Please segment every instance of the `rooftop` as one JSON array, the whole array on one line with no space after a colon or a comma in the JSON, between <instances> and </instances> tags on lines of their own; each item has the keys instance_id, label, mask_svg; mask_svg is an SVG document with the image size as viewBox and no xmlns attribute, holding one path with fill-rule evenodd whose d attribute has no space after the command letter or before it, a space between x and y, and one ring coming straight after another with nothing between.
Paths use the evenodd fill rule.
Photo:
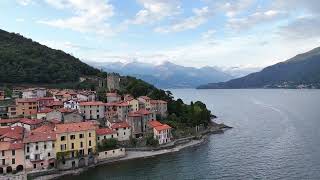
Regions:
<instances>
[{"instance_id":1,"label":"rooftop","mask_svg":"<svg viewBox=\"0 0 320 180\"><path fill-rule=\"evenodd\" d=\"M117 122L112 124L111 127L112 129L123 128L129 128L130 126L127 122L123 121L119 122Z\"/></svg>"},{"instance_id":2,"label":"rooftop","mask_svg":"<svg viewBox=\"0 0 320 180\"><path fill-rule=\"evenodd\" d=\"M104 105L106 104L100 101L92 101L90 102L80 102L79 105L82 106L97 106Z\"/></svg>"},{"instance_id":3,"label":"rooftop","mask_svg":"<svg viewBox=\"0 0 320 180\"><path fill-rule=\"evenodd\" d=\"M111 134L115 134L117 133L113 130L109 128L98 128L100 129L96 129L96 134L99 135L106 135Z\"/></svg>"}]
</instances>

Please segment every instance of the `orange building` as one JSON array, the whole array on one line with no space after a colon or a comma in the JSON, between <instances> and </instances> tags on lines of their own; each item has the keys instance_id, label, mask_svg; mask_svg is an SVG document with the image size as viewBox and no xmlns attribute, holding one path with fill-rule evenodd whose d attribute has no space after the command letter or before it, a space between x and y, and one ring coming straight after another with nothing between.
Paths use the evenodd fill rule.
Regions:
<instances>
[{"instance_id":1,"label":"orange building","mask_svg":"<svg viewBox=\"0 0 320 180\"><path fill-rule=\"evenodd\" d=\"M25 116L29 116L33 114L36 114L38 105L38 102L36 98L31 98L27 99L16 99L16 113L18 116L21 115Z\"/></svg>"}]
</instances>

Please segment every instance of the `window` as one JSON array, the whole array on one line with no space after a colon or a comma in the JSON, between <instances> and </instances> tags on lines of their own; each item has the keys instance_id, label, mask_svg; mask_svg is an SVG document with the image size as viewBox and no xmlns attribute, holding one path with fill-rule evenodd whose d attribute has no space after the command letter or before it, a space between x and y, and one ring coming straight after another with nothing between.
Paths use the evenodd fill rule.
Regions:
<instances>
[{"instance_id":1,"label":"window","mask_svg":"<svg viewBox=\"0 0 320 180\"><path fill-rule=\"evenodd\" d=\"M24 158L29 159L30 159L30 156L28 155Z\"/></svg>"},{"instance_id":2,"label":"window","mask_svg":"<svg viewBox=\"0 0 320 180\"><path fill-rule=\"evenodd\" d=\"M113 135L111 135L111 138L113 138Z\"/></svg>"},{"instance_id":3,"label":"window","mask_svg":"<svg viewBox=\"0 0 320 180\"><path fill-rule=\"evenodd\" d=\"M36 164L33 164L34 169L36 169Z\"/></svg>"},{"instance_id":4,"label":"window","mask_svg":"<svg viewBox=\"0 0 320 180\"><path fill-rule=\"evenodd\" d=\"M84 136L84 134L79 134L79 138L83 138Z\"/></svg>"},{"instance_id":5,"label":"window","mask_svg":"<svg viewBox=\"0 0 320 180\"><path fill-rule=\"evenodd\" d=\"M2 159L2 165L5 165L5 159Z\"/></svg>"},{"instance_id":6,"label":"window","mask_svg":"<svg viewBox=\"0 0 320 180\"><path fill-rule=\"evenodd\" d=\"M91 133L89 133L89 137L91 137Z\"/></svg>"},{"instance_id":7,"label":"window","mask_svg":"<svg viewBox=\"0 0 320 180\"><path fill-rule=\"evenodd\" d=\"M82 149L83 145L83 142L80 142L80 146Z\"/></svg>"},{"instance_id":8,"label":"window","mask_svg":"<svg viewBox=\"0 0 320 180\"><path fill-rule=\"evenodd\" d=\"M127 135L125 133L124 131L124 135Z\"/></svg>"},{"instance_id":9,"label":"window","mask_svg":"<svg viewBox=\"0 0 320 180\"><path fill-rule=\"evenodd\" d=\"M47 149L47 145L45 143L44 148L45 149Z\"/></svg>"},{"instance_id":10,"label":"window","mask_svg":"<svg viewBox=\"0 0 320 180\"><path fill-rule=\"evenodd\" d=\"M71 144L71 149L74 149L74 143Z\"/></svg>"},{"instance_id":11,"label":"window","mask_svg":"<svg viewBox=\"0 0 320 180\"><path fill-rule=\"evenodd\" d=\"M65 141L65 136L61 136L61 141Z\"/></svg>"},{"instance_id":12,"label":"window","mask_svg":"<svg viewBox=\"0 0 320 180\"><path fill-rule=\"evenodd\" d=\"M70 139L73 140L75 139L75 135L70 135Z\"/></svg>"},{"instance_id":13,"label":"window","mask_svg":"<svg viewBox=\"0 0 320 180\"><path fill-rule=\"evenodd\" d=\"M89 146L91 146L91 140L89 140Z\"/></svg>"},{"instance_id":14,"label":"window","mask_svg":"<svg viewBox=\"0 0 320 180\"><path fill-rule=\"evenodd\" d=\"M100 137L96 138L99 140L100 140Z\"/></svg>"},{"instance_id":15,"label":"window","mask_svg":"<svg viewBox=\"0 0 320 180\"><path fill-rule=\"evenodd\" d=\"M3 150L2 152L2 156L5 156L5 151Z\"/></svg>"},{"instance_id":16,"label":"window","mask_svg":"<svg viewBox=\"0 0 320 180\"><path fill-rule=\"evenodd\" d=\"M52 154L48 153L48 157L52 156L50 155Z\"/></svg>"},{"instance_id":17,"label":"window","mask_svg":"<svg viewBox=\"0 0 320 180\"><path fill-rule=\"evenodd\" d=\"M54 142L53 144L52 142L52 148L56 147L55 146Z\"/></svg>"},{"instance_id":18,"label":"window","mask_svg":"<svg viewBox=\"0 0 320 180\"><path fill-rule=\"evenodd\" d=\"M104 136L104 139L106 139L106 136Z\"/></svg>"},{"instance_id":19,"label":"window","mask_svg":"<svg viewBox=\"0 0 320 180\"><path fill-rule=\"evenodd\" d=\"M12 160L12 164L15 164L15 159L13 158Z\"/></svg>"},{"instance_id":20,"label":"window","mask_svg":"<svg viewBox=\"0 0 320 180\"><path fill-rule=\"evenodd\" d=\"M36 145L36 150L38 150L38 145Z\"/></svg>"},{"instance_id":21,"label":"window","mask_svg":"<svg viewBox=\"0 0 320 180\"><path fill-rule=\"evenodd\" d=\"M29 147L27 147L27 153L29 153Z\"/></svg>"},{"instance_id":22,"label":"window","mask_svg":"<svg viewBox=\"0 0 320 180\"><path fill-rule=\"evenodd\" d=\"M12 150L12 156L15 156L15 150Z\"/></svg>"}]
</instances>

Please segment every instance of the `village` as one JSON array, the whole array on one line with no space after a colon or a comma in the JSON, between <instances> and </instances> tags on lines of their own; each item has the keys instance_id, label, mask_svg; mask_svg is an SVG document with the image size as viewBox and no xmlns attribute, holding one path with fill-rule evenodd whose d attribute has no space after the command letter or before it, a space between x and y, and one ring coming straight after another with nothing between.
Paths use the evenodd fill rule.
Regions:
<instances>
[{"instance_id":1,"label":"village","mask_svg":"<svg viewBox=\"0 0 320 180\"><path fill-rule=\"evenodd\" d=\"M16 87L12 89L12 97L10 100L14 102L10 104L2 103L0 107L0 175L6 175L23 173L26 174L36 172L44 172L52 170L66 170L79 168L88 166L113 159L126 157L126 147L148 146L164 146L172 141L173 137L171 132L172 128L168 125L160 122L158 118L163 118L168 115L167 108L167 101L152 99L147 96L134 97L129 94L120 95L116 92L119 88L119 77L108 78L106 83L108 91L104 94L108 102L97 101L97 92L89 90L60 89L36 87L28 88ZM0 103L9 100L5 96L5 92L0 90Z\"/></svg>"}]
</instances>

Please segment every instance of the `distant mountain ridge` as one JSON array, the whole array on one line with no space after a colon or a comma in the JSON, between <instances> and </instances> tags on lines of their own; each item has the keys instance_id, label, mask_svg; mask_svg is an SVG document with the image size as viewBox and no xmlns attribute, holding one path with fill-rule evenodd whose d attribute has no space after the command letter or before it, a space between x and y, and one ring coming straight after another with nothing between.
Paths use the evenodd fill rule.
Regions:
<instances>
[{"instance_id":1,"label":"distant mountain ridge","mask_svg":"<svg viewBox=\"0 0 320 180\"><path fill-rule=\"evenodd\" d=\"M290 59L265 68L261 72L252 73L244 77L231 80L226 82L220 83L211 83L204 85L199 86L198 88L203 89L220 89L227 88L225 89L246 88L320 88L320 46L308 52L301 54L297 55Z\"/></svg>"},{"instance_id":2,"label":"distant mountain ridge","mask_svg":"<svg viewBox=\"0 0 320 180\"><path fill-rule=\"evenodd\" d=\"M194 88L202 84L210 82L220 82L229 80L234 77L213 67L208 67L210 66L200 68L188 67L177 65L168 61L158 64L146 63L135 61L128 63L115 62L103 63L91 63L94 67L99 68L108 72L114 72L118 73L122 75L129 75L134 76L154 85L159 88Z\"/></svg>"}]
</instances>

